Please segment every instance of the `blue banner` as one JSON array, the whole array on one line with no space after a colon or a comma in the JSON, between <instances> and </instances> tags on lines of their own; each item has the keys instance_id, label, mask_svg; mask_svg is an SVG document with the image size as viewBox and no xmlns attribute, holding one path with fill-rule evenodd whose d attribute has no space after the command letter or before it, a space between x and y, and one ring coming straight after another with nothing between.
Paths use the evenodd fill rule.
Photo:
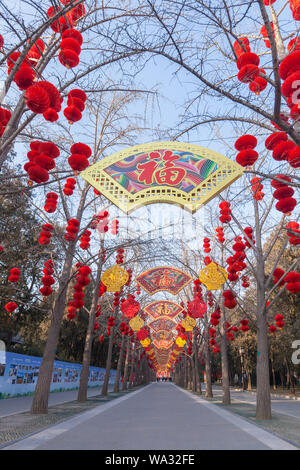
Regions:
<instances>
[{"instance_id":1,"label":"blue banner","mask_svg":"<svg viewBox=\"0 0 300 470\"><path fill-rule=\"evenodd\" d=\"M36 385L42 358L14 353L9 352L1 353L0 360L0 399L5 398L32 394L34 392ZM50 391L60 391L79 388L79 383L82 365L80 364L58 361L54 361L54 365L52 375L52 379ZM89 369L89 386L99 386L103 384L106 369L92 366ZM113 385L116 372L115 370L111 370L110 374L109 383Z\"/></svg>"}]
</instances>

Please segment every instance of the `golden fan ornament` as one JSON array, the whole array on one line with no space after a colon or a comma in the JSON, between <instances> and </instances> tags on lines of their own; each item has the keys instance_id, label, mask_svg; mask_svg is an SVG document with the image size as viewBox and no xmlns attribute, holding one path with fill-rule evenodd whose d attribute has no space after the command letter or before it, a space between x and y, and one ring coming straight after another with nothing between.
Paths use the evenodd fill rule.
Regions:
<instances>
[{"instance_id":1,"label":"golden fan ornament","mask_svg":"<svg viewBox=\"0 0 300 470\"><path fill-rule=\"evenodd\" d=\"M220 266L216 263L212 262L201 270L199 274L199 279L206 287L208 291L212 290L216 290L220 289L227 279L228 275L226 271Z\"/></svg>"},{"instance_id":2,"label":"golden fan ornament","mask_svg":"<svg viewBox=\"0 0 300 470\"><path fill-rule=\"evenodd\" d=\"M135 316L129 321L129 325L134 332L138 331L142 328L144 324L144 320L139 316Z\"/></svg>"},{"instance_id":3,"label":"golden fan ornament","mask_svg":"<svg viewBox=\"0 0 300 470\"><path fill-rule=\"evenodd\" d=\"M189 316L187 316L181 321L181 325L185 328L186 331L192 331L194 328L196 324L196 320L193 318Z\"/></svg>"},{"instance_id":4,"label":"golden fan ornament","mask_svg":"<svg viewBox=\"0 0 300 470\"><path fill-rule=\"evenodd\" d=\"M114 266L105 271L102 276L101 280L106 287L107 288L107 292L116 292L120 291L123 286L125 285L129 278L128 274L123 268L118 265L114 265Z\"/></svg>"}]
</instances>

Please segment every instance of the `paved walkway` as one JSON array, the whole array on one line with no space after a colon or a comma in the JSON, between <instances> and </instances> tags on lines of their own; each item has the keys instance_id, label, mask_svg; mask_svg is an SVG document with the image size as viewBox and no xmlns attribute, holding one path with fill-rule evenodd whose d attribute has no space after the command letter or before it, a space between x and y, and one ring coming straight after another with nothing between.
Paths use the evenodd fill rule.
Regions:
<instances>
[{"instance_id":1,"label":"paved walkway","mask_svg":"<svg viewBox=\"0 0 300 470\"><path fill-rule=\"evenodd\" d=\"M5 448L11 450L120 450L174 450L178 449L191 450L215 450L219 449L238 450L296 449L292 445L257 426L245 420L170 383L154 383L88 411L33 435Z\"/></svg>"},{"instance_id":2,"label":"paved walkway","mask_svg":"<svg viewBox=\"0 0 300 470\"><path fill-rule=\"evenodd\" d=\"M0 418L14 414L24 412L26 412L30 410L33 398L33 394L29 396L19 397L12 398L0 399ZM49 394L49 406L55 405L70 401L77 400L78 390L67 390L69 391L57 392L53 392ZM102 387L93 387L88 389L88 397L96 396L101 394ZM113 385L109 385L108 391L112 391L114 386Z\"/></svg>"},{"instance_id":3,"label":"paved walkway","mask_svg":"<svg viewBox=\"0 0 300 470\"><path fill-rule=\"evenodd\" d=\"M271 396L271 407L273 411L289 416L300 419L300 401L288 399L283 397L281 398ZM232 400L236 400L243 403L243 402L256 405L256 393L245 391L238 391L230 390ZM213 391L214 397L222 397L222 389L219 387L213 387Z\"/></svg>"}]
</instances>

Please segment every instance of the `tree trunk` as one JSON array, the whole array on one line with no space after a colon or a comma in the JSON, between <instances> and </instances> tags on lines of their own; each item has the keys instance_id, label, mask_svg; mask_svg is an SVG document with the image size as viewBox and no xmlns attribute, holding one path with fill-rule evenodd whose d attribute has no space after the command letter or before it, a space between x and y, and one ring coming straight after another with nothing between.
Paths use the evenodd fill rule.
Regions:
<instances>
[{"instance_id":1,"label":"tree trunk","mask_svg":"<svg viewBox=\"0 0 300 470\"><path fill-rule=\"evenodd\" d=\"M221 341L221 353L222 375L222 380L223 400L223 404L227 404L227 405L231 404L230 391L229 376L228 363L227 344L226 335L225 331L223 331Z\"/></svg>"},{"instance_id":2,"label":"tree trunk","mask_svg":"<svg viewBox=\"0 0 300 470\"><path fill-rule=\"evenodd\" d=\"M208 328L205 334L204 344L205 364L206 384L206 388L205 395L208 399L213 397L212 387L211 370L211 356L208 343Z\"/></svg>"},{"instance_id":3,"label":"tree trunk","mask_svg":"<svg viewBox=\"0 0 300 470\"><path fill-rule=\"evenodd\" d=\"M129 377L129 388L132 388L133 386L133 381L135 368L136 352L136 343L135 341L132 352L131 365Z\"/></svg>"},{"instance_id":4,"label":"tree trunk","mask_svg":"<svg viewBox=\"0 0 300 470\"><path fill-rule=\"evenodd\" d=\"M109 346L108 349L106 365L106 369L104 381L101 394L103 396L107 396L108 392L108 387L110 374L112 357L113 344L114 326L110 328Z\"/></svg>"},{"instance_id":5,"label":"tree trunk","mask_svg":"<svg viewBox=\"0 0 300 470\"><path fill-rule=\"evenodd\" d=\"M83 360L81 372L80 377L80 381L77 399L78 402L85 402L87 399L87 394L89 374L89 370L91 358L93 338L94 336L94 326L98 300L99 294L99 287L101 279L102 267L102 263L99 258L98 263L97 274L95 284L95 288L93 296L91 308L89 314L89 321L85 340L85 344L83 356ZM101 246L101 252L103 247L103 243Z\"/></svg>"},{"instance_id":6,"label":"tree trunk","mask_svg":"<svg viewBox=\"0 0 300 470\"><path fill-rule=\"evenodd\" d=\"M264 314L260 314L258 318L258 322L257 345L258 349L257 354L257 393L256 416L257 419L264 420L272 419L271 410L270 384L269 375L269 363L268 348L267 327L266 318Z\"/></svg>"},{"instance_id":7,"label":"tree trunk","mask_svg":"<svg viewBox=\"0 0 300 470\"><path fill-rule=\"evenodd\" d=\"M52 374L61 323L64 313L67 288L71 271L73 258L75 249L75 243L72 243L69 248L69 251L66 257L62 273L59 284L58 294L55 301L48 334L42 361L40 368L36 387L30 412L33 414L48 414L48 400L52 378Z\"/></svg>"},{"instance_id":8,"label":"tree trunk","mask_svg":"<svg viewBox=\"0 0 300 470\"><path fill-rule=\"evenodd\" d=\"M195 391L198 393L202 394L201 385L200 375L199 370L198 351L197 342L197 338L196 331L194 331L193 336L193 349L194 359L195 379Z\"/></svg>"},{"instance_id":9,"label":"tree trunk","mask_svg":"<svg viewBox=\"0 0 300 470\"><path fill-rule=\"evenodd\" d=\"M130 354L131 344L130 338L131 337L127 336L127 347L125 363L123 379L123 383L122 388L123 391L127 390L128 373L129 367Z\"/></svg>"},{"instance_id":10,"label":"tree trunk","mask_svg":"<svg viewBox=\"0 0 300 470\"><path fill-rule=\"evenodd\" d=\"M122 334L121 346L120 349L117 367L115 379L114 390L115 393L118 393L120 388L120 379L122 366L124 353L125 337L125 336L126 335Z\"/></svg>"},{"instance_id":11,"label":"tree trunk","mask_svg":"<svg viewBox=\"0 0 300 470\"><path fill-rule=\"evenodd\" d=\"M252 389L251 374L249 370L249 369L246 370L248 381L247 390L249 391L253 390Z\"/></svg>"}]
</instances>

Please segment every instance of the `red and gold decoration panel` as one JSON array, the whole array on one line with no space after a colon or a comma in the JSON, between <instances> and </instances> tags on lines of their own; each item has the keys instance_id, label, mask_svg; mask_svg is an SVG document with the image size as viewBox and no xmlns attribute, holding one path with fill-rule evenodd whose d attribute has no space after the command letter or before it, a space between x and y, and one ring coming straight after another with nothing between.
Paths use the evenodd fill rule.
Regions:
<instances>
[{"instance_id":1,"label":"red and gold decoration panel","mask_svg":"<svg viewBox=\"0 0 300 470\"><path fill-rule=\"evenodd\" d=\"M176 295L186 286L192 281L192 277L188 275L188 274L177 268L162 266L153 268L140 274L135 280L148 294L152 295L160 291L167 291L174 295Z\"/></svg>"},{"instance_id":2,"label":"red and gold decoration panel","mask_svg":"<svg viewBox=\"0 0 300 470\"><path fill-rule=\"evenodd\" d=\"M161 316L168 316L168 317L173 319L183 311L183 307L173 302L169 301L160 300L160 301L153 302L147 305L144 309L144 313L148 315L149 315L155 319Z\"/></svg>"}]
</instances>

